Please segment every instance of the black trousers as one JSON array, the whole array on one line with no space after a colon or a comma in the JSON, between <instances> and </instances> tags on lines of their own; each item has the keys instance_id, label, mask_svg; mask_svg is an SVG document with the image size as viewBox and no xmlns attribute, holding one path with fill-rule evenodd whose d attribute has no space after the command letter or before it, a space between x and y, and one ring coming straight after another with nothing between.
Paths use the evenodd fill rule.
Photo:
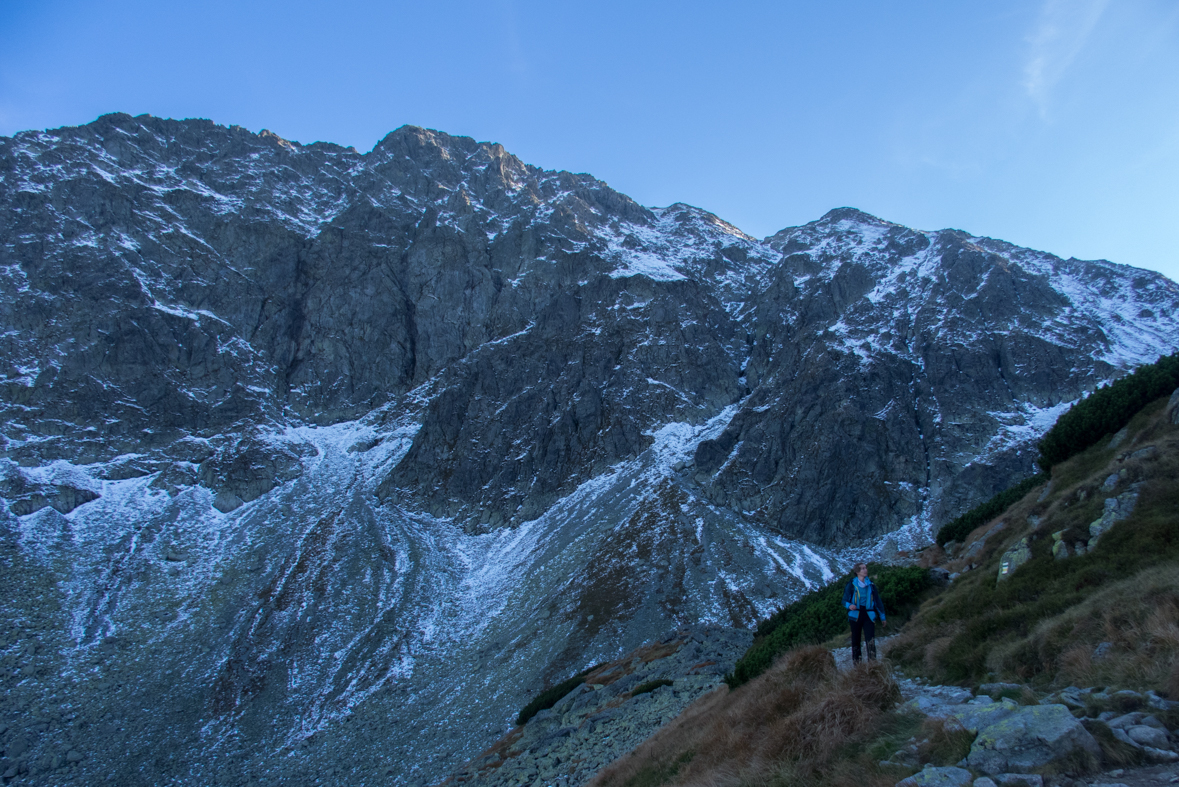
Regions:
<instances>
[{"instance_id":1,"label":"black trousers","mask_svg":"<svg viewBox=\"0 0 1179 787\"><path fill-rule=\"evenodd\" d=\"M875 623L869 616L867 610L860 608L857 618L849 618L852 632L852 657L853 663L857 663L862 659L861 648L861 634L866 644L868 660L876 660L875 635Z\"/></svg>"}]
</instances>

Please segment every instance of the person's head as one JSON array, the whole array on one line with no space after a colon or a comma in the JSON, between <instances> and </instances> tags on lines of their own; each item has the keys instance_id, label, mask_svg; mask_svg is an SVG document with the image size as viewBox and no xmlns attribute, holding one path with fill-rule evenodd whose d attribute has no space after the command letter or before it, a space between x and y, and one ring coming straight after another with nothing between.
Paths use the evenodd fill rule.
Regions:
<instances>
[{"instance_id":1,"label":"person's head","mask_svg":"<svg viewBox=\"0 0 1179 787\"><path fill-rule=\"evenodd\" d=\"M860 562L853 565L853 574L860 579L866 579L868 575L868 567L866 563Z\"/></svg>"}]
</instances>

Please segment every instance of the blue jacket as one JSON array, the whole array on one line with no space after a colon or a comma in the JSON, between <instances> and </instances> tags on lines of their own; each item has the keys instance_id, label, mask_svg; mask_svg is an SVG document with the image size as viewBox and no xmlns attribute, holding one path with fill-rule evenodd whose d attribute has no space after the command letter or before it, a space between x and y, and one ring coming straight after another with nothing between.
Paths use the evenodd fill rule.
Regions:
<instances>
[{"instance_id":1,"label":"blue jacket","mask_svg":"<svg viewBox=\"0 0 1179 787\"><path fill-rule=\"evenodd\" d=\"M870 602L867 608L869 618L874 621L878 620L886 621L885 609L876 587L869 578L867 586L861 590L870 594ZM850 610L851 605L855 603L856 593L856 581L854 577L846 586L843 596L843 604L848 610L848 617L854 619L858 617L859 610Z\"/></svg>"}]
</instances>

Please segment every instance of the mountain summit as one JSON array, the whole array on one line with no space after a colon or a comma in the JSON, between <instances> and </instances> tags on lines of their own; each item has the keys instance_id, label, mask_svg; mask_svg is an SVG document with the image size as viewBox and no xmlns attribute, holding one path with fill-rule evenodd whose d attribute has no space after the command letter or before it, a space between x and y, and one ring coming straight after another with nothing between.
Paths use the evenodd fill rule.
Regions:
<instances>
[{"instance_id":1,"label":"mountain summit","mask_svg":"<svg viewBox=\"0 0 1179 787\"><path fill-rule=\"evenodd\" d=\"M414 785L438 778L491 739L537 689L685 623L742 625L831 576L853 552L922 544L939 525L1033 471L1034 443L1068 405L1103 382L1179 347L1179 286L1157 274L1100 261L1067 260L956 230L918 232L845 207L760 241L698 207L645 208L590 176L539 170L495 145L406 125L366 153L201 121L106 115L90 125L0 138L0 475L3 614L15 665L4 676L10 737L20 733L30 774L58 749L80 753L76 773L198 784L262 777L313 782L320 750L355 752L354 772ZM76 720L25 733L21 719L41 704Z\"/></svg>"}]
</instances>

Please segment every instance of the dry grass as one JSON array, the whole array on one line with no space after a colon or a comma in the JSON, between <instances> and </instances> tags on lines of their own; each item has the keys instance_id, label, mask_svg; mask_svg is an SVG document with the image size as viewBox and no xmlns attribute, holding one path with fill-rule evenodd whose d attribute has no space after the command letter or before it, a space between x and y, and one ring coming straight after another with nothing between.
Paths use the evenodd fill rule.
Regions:
<instances>
[{"instance_id":1,"label":"dry grass","mask_svg":"<svg viewBox=\"0 0 1179 787\"><path fill-rule=\"evenodd\" d=\"M968 755L976 734L969 731L956 721L933 718L927 718L922 725L923 740L918 748L921 759L937 766L948 766L956 764Z\"/></svg>"},{"instance_id":2,"label":"dry grass","mask_svg":"<svg viewBox=\"0 0 1179 787\"><path fill-rule=\"evenodd\" d=\"M1146 570L1133 577L1104 588L1081 604L1039 626L1032 635L994 654L993 664L1001 669L1011 667L1007 662L1033 648L1040 660L1056 663L1058 681L1078 685L1145 686L1172 693L1177 687L1171 685L1179 668L1179 566L1169 565ZM1109 643L1105 654L1095 659L1094 654L1101 643Z\"/></svg>"},{"instance_id":3,"label":"dry grass","mask_svg":"<svg viewBox=\"0 0 1179 787\"><path fill-rule=\"evenodd\" d=\"M594 787L654 787L665 784L715 787L780 784L890 786L898 779L896 772L879 773L855 754L878 732L882 718L901 696L887 664L870 661L844 673L837 672L831 652L819 647L805 647L787 653L763 675L734 691L723 688L706 696L629 755L597 775Z\"/></svg>"}]
</instances>

